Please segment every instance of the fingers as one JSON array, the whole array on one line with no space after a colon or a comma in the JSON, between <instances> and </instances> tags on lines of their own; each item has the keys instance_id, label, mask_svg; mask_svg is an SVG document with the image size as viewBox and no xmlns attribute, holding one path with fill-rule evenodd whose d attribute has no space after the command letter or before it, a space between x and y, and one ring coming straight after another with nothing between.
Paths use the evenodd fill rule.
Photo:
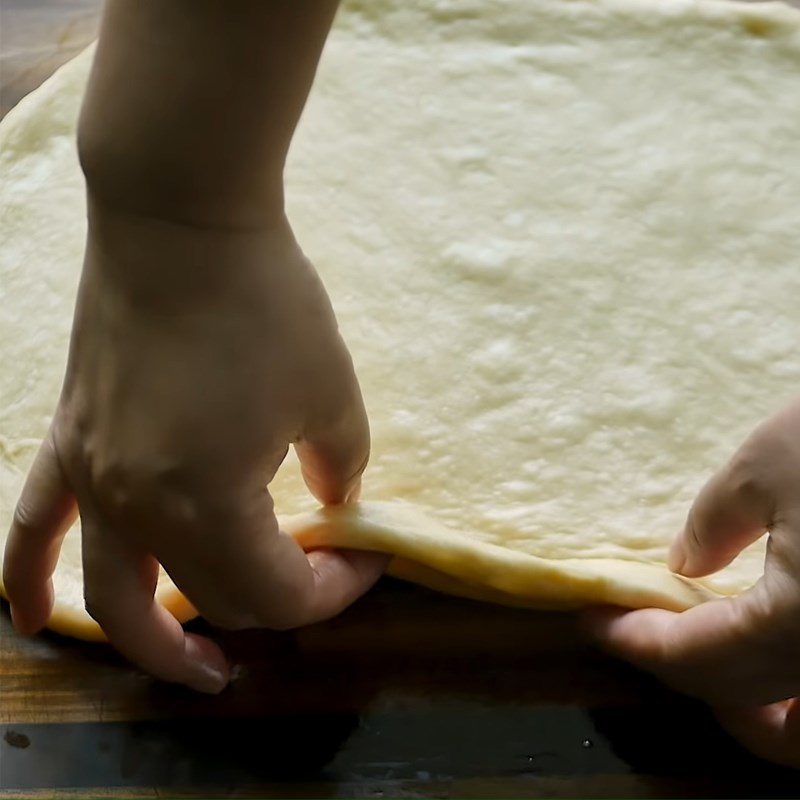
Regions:
<instances>
[{"instance_id":1,"label":"fingers","mask_svg":"<svg viewBox=\"0 0 800 800\"><path fill-rule=\"evenodd\" d=\"M53 604L52 575L57 562L63 538L78 515L75 499L62 473L50 435L40 447L18 502L6 545L3 572L3 581L11 606L11 612L15 628L20 634L31 635L41 629L49 618Z\"/></svg>"},{"instance_id":2,"label":"fingers","mask_svg":"<svg viewBox=\"0 0 800 800\"><path fill-rule=\"evenodd\" d=\"M99 623L111 642L123 655L146 671L163 680L183 684L204 693L219 693L229 681L229 666L220 648L210 640L184 631L179 622L154 599L159 564L150 556L137 550L127 541L84 517L83 528L83 552L84 586L87 612Z\"/></svg>"},{"instance_id":3,"label":"fingers","mask_svg":"<svg viewBox=\"0 0 800 800\"><path fill-rule=\"evenodd\" d=\"M174 581L203 616L215 624L228 628L264 627L281 630L313 623L339 613L373 585L385 568L388 558L380 554L351 551L336 552L320 550L307 555L292 537L279 531L268 492L261 489L259 498L243 509L232 510L227 517L214 518L208 532L197 537L193 552L158 555L161 561Z\"/></svg>"},{"instance_id":4,"label":"fingers","mask_svg":"<svg viewBox=\"0 0 800 800\"><path fill-rule=\"evenodd\" d=\"M337 615L373 586L385 569L390 558L385 554L361 551L320 549L306 554L291 536L281 533L278 539L273 564L284 573L278 589L269 600L269 607L262 612L268 627L283 629L298 627L318 622Z\"/></svg>"},{"instance_id":5,"label":"fingers","mask_svg":"<svg viewBox=\"0 0 800 800\"><path fill-rule=\"evenodd\" d=\"M789 767L800 768L800 699L794 698L771 705L750 707L730 706L718 708L715 712L720 724L738 741L750 751L763 758Z\"/></svg>"},{"instance_id":6,"label":"fingers","mask_svg":"<svg viewBox=\"0 0 800 800\"><path fill-rule=\"evenodd\" d=\"M367 464L370 448L370 435L367 417L361 393L350 363L344 375L347 384L338 391L338 398L324 409L316 413L306 426L301 439L295 445L307 486L314 496L323 504L341 503L356 500L360 489L361 476Z\"/></svg>"},{"instance_id":7,"label":"fingers","mask_svg":"<svg viewBox=\"0 0 800 800\"><path fill-rule=\"evenodd\" d=\"M762 536L770 524L771 504L767 493L752 476L754 472L743 458L735 458L731 463L711 478L698 495L689 513L684 530L678 536L671 547L668 562L672 570L688 577L700 577L716 571L727 565L747 546Z\"/></svg>"},{"instance_id":8,"label":"fingers","mask_svg":"<svg viewBox=\"0 0 800 800\"><path fill-rule=\"evenodd\" d=\"M665 653L665 641L677 614L660 609L651 609L631 610L614 606L604 606L586 609L583 613L581 619L588 633L608 652L642 667L658 663Z\"/></svg>"},{"instance_id":9,"label":"fingers","mask_svg":"<svg viewBox=\"0 0 800 800\"><path fill-rule=\"evenodd\" d=\"M602 647L611 653L655 674L674 688L712 702L765 704L791 697L797 693L800 678L792 637L780 637L778 620L772 620L772 629L751 606L759 602L755 591L737 598L709 602L680 613L656 609L630 611L616 608L593 609L585 614L585 621L590 632Z\"/></svg>"},{"instance_id":10,"label":"fingers","mask_svg":"<svg viewBox=\"0 0 800 800\"><path fill-rule=\"evenodd\" d=\"M316 550L307 554L307 559L314 576L313 595L310 605L309 620L315 622L331 618L338 614L374 585L386 568L390 559L388 555L380 553L352 550Z\"/></svg>"}]
</instances>

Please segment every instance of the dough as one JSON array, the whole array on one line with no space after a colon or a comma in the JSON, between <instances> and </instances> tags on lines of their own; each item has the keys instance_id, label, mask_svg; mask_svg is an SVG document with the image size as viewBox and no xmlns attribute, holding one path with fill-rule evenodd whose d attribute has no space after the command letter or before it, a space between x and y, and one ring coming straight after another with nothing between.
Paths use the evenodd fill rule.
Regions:
<instances>
[{"instance_id":1,"label":"dough","mask_svg":"<svg viewBox=\"0 0 800 800\"><path fill-rule=\"evenodd\" d=\"M763 417L782 405L800 387L800 83L800 12L776 3L754 6L708 0L515 0L407 3L383 0L344 5L291 151L287 175L288 210L298 236L326 282L357 366L371 418L375 446L359 508L315 511L291 456L272 485L283 523L305 546L338 545L391 551L393 573L447 591L513 604L566 608L597 602L681 609L716 595L745 590L762 572L763 541L719 575L699 583L676 578L663 565L665 550L700 486ZM38 441L45 431L60 388L84 238L84 201L74 142L76 116L91 57L88 51L63 68L8 115L0 127L4 245L0 253L0 396L2 537ZM57 607L51 627L88 639L102 636L82 608L78 529L69 532L56 576ZM158 593L181 619L192 611L164 577Z\"/></svg>"}]
</instances>

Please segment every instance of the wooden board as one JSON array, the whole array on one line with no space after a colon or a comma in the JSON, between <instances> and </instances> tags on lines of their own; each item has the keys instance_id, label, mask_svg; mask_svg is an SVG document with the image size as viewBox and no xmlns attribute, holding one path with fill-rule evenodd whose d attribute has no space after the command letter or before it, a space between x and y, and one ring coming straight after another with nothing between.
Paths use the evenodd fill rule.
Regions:
<instances>
[{"instance_id":1,"label":"wooden board","mask_svg":"<svg viewBox=\"0 0 800 800\"><path fill-rule=\"evenodd\" d=\"M442 596L386 579L378 588L335 621L290 633L250 632L217 635L240 675L222 695L211 699L156 682L132 669L107 646L78 643L49 634L26 640L13 633L5 603L0 610L0 794L11 797L159 796L370 797L398 796L521 797L800 797L799 775L758 762L720 732L707 708L665 690L647 677L588 648L571 616L510 610ZM0 98L4 112L92 38L99 0L3 0Z\"/></svg>"},{"instance_id":2,"label":"wooden board","mask_svg":"<svg viewBox=\"0 0 800 800\"><path fill-rule=\"evenodd\" d=\"M769 766L747 755L719 731L705 707L665 691L648 678L587 648L571 616L512 610L439 595L387 579L378 588L336 620L290 633L250 632L218 635L240 675L223 694L210 698L156 682L127 666L110 648L43 635L26 641L12 633L5 608L0 619L0 720L0 789L59 796L70 790L102 796L122 792L151 795L375 797L388 796L797 797L798 775Z\"/></svg>"}]
</instances>

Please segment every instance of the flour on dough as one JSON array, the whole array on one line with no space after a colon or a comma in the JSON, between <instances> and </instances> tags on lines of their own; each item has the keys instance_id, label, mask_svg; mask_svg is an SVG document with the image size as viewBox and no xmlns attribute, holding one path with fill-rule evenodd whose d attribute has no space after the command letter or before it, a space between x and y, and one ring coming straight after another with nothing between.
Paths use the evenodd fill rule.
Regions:
<instances>
[{"instance_id":1,"label":"flour on dough","mask_svg":"<svg viewBox=\"0 0 800 800\"><path fill-rule=\"evenodd\" d=\"M305 546L344 545L390 550L396 574L449 591L521 605L567 608L598 601L678 609L750 586L762 572L763 541L703 584L676 578L663 565L666 548L699 488L760 420L782 405L800 387L800 269L800 13L777 3L754 6L710 0L512 0L345 3L325 50L314 89L290 153L287 175L288 210L299 240L325 280L359 372L372 424L374 449L359 508L315 511L291 457L272 486L285 525ZM3 537L24 476L56 402L64 364L85 228L83 195L74 142L76 116L91 57L88 52L69 64L9 114L0 126L3 246L0 252L0 454ZM52 626L86 637L99 634L81 608L78 530L69 533L56 580L58 607ZM165 580L161 596L182 617L191 612Z\"/></svg>"}]
</instances>

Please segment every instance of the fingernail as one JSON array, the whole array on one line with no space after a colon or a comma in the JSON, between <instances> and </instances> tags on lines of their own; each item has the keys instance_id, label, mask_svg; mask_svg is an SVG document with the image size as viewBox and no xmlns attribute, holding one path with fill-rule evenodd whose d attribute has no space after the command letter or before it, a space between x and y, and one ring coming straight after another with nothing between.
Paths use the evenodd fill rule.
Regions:
<instances>
[{"instance_id":1,"label":"fingernail","mask_svg":"<svg viewBox=\"0 0 800 800\"><path fill-rule=\"evenodd\" d=\"M194 662L194 674L190 677L189 686L199 692L210 694L218 694L228 685L228 675L211 664L202 662Z\"/></svg>"},{"instance_id":2,"label":"fingernail","mask_svg":"<svg viewBox=\"0 0 800 800\"><path fill-rule=\"evenodd\" d=\"M217 694L225 688L229 681L229 668L222 653L209 641L191 635L187 637L185 655L190 672L186 682L189 686L197 691L209 694Z\"/></svg>"},{"instance_id":3,"label":"fingernail","mask_svg":"<svg viewBox=\"0 0 800 800\"><path fill-rule=\"evenodd\" d=\"M682 573L686 565L687 555L682 540L678 537L671 546L668 554L667 563L670 570L675 573Z\"/></svg>"}]
</instances>

